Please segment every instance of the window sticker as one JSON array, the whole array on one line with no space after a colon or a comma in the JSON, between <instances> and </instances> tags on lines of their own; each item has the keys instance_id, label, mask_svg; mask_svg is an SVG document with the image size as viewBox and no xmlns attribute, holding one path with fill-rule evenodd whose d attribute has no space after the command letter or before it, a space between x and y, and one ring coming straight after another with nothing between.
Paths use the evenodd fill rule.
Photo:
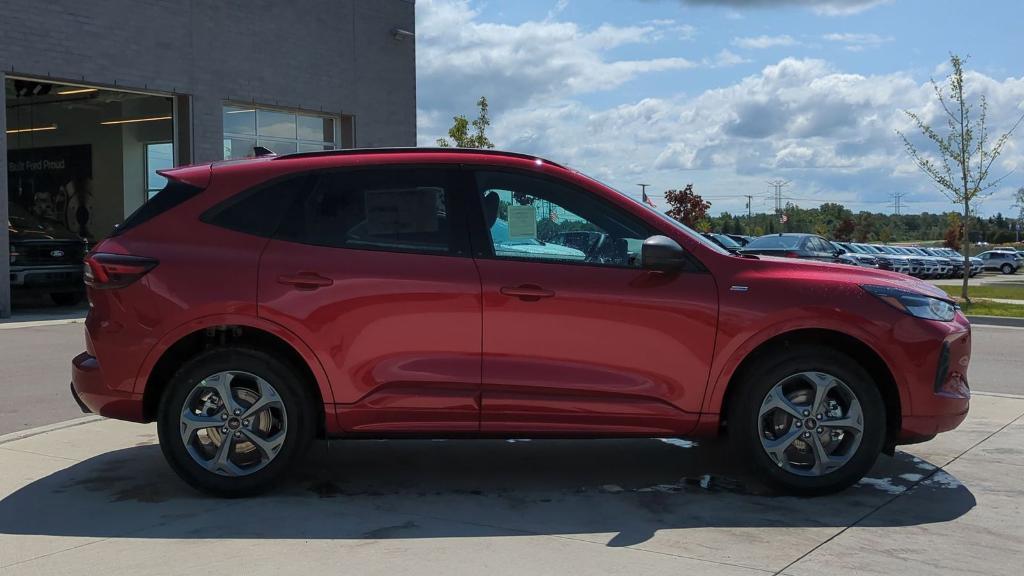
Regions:
<instances>
[{"instance_id":1,"label":"window sticker","mask_svg":"<svg viewBox=\"0 0 1024 576\"><path fill-rule=\"evenodd\" d=\"M537 235L537 209L533 206L508 206L508 218L509 236L511 240L532 239L536 239Z\"/></svg>"},{"instance_id":2,"label":"window sticker","mask_svg":"<svg viewBox=\"0 0 1024 576\"><path fill-rule=\"evenodd\" d=\"M424 188L369 190L365 191L366 227L367 233L371 235L387 235L437 232L439 228L439 217L442 211L441 204L444 192L439 188Z\"/></svg>"}]
</instances>

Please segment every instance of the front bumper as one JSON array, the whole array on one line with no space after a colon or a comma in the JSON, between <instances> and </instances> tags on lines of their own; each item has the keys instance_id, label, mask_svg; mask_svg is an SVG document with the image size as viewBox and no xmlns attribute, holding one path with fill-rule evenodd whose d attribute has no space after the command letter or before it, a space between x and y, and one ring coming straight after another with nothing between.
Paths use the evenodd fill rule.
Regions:
<instances>
[{"instance_id":1,"label":"front bumper","mask_svg":"<svg viewBox=\"0 0 1024 576\"><path fill-rule=\"evenodd\" d=\"M13 289L20 290L28 290L33 289L54 291L58 290L67 291L84 291L83 266L53 266L37 267L26 266L22 267L10 267L10 282Z\"/></svg>"},{"instance_id":2,"label":"front bumper","mask_svg":"<svg viewBox=\"0 0 1024 576\"><path fill-rule=\"evenodd\" d=\"M72 360L72 378L71 389L73 397L83 410L111 418L139 422L144 422L142 395L109 388L104 383L103 375L98 360L87 352L83 352Z\"/></svg>"},{"instance_id":3,"label":"front bumper","mask_svg":"<svg viewBox=\"0 0 1024 576\"><path fill-rule=\"evenodd\" d=\"M967 416L970 400L970 389L966 378L971 352L971 334L969 322L958 312L955 321L948 323L931 323L935 328L944 332L939 349L923 354L924 364L932 367L925 373L919 372L912 383L911 405L903 408L900 430L895 444L909 444L928 440L937 434L956 428Z\"/></svg>"}]
</instances>

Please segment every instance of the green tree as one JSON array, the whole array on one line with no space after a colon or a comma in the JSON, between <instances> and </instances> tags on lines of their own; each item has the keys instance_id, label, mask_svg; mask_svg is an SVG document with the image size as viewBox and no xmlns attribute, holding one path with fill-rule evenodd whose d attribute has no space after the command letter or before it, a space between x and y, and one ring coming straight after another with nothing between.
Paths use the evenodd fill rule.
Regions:
<instances>
[{"instance_id":1,"label":"green tree","mask_svg":"<svg viewBox=\"0 0 1024 576\"><path fill-rule=\"evenodd\" d=\"M964 230L963 249L965 269L969 269L969 234L971 203L1002 181L1005 176L989 180L991 167L1011 135L1024 118L1024 114L993 143L989 141L988 128L986 124L988 105L984 95L980 95L977 116L973 118L974 108L966 96L963 61L957 54L950 54L952 72L947 80L948 86L945 90L932 80L933 90L944 113L946 122L945 135L930 126L918 115L908 110L904 111L934 149L938 157L919 150L904 133L897 130L909 155L919 167L954 204L962 205ZM969 275L964 273L961 297L970 303L968 293Z\"/></svg>"},{"instance_id":2,"label":"green tree","mask_svg":"<svg viewBox=\"0 0 1024 576\"><path fill-rule=\"evenodd\" d=\"M490 124L487 98L482 95L477 102L478 112L478 117L471 122L463 114L453 117L453 124L448 133L451 142L444 138L439 138L436 142L439 147L447 147L474 148L494 148L493 143L486 137L486 131ZM473 132L469 131L472 124Z\"/></svg>"}]
</instances>

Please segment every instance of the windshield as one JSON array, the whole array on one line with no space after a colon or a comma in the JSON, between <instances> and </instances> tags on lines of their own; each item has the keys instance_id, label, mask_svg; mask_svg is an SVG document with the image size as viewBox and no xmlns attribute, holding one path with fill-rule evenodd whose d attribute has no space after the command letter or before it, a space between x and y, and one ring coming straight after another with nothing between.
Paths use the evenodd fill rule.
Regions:
<instances>
[{"instance_id":1,"label":"windshield","mask_svg":"<svg viewBox=\"0 0 1024 576\"><path fill-rule=\"evenodd\" d=\"M731 238L725 235L721 234L712 234L712 236L720 242L727 248L734 248L738 249L742 247L742 245Z\"/></svg>"},{"instance_id":2,"label":"windshield","mask_svg":"<svg viewBox=\"0 0 1024 576\"><path fill-rule=\"evenodd\" d=\"M51 232L56 231L53 223L33 214L19 204L12 203L8 203L8 227L20 230L33 230Z\"/></svg>"},{"instance_id":3,"label":"windshield","mask_svg":"<svg viewBox=\"0 0 1024 576\"><path fill-rule=\"evenodd\" d=\"M674 219L645 203L622 192L590 176L579 172L575 172L617 193L621 196L640 206L649 212L655 215L661 220L670 224L674 227L708 248L723 255L732 255L729 251L708 239L703 236L682 223Z\"/></svg>"},{"instance_id":4,"label":"windshield","mask_svg":"<svg viewBox=\"0 0 1024 576\"><path fill-rule=\"evenodd\" d=\"M795 236L769 235L757 238L749 243L745 248L748 249L793 249L797 248L801 241L801 236Z\"/></svg>"}]
</instances>

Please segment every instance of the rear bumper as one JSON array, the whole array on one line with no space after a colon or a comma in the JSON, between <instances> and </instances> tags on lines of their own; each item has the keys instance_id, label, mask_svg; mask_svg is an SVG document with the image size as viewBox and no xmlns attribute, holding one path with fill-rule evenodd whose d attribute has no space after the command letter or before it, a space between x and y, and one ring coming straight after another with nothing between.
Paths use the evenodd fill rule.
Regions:
<instances>
[{"instance_id":1,"label":"rear bumper","mask_svg":"<svg viewBox=\"0 0 1024 576\"><path fill-rule=\"evenodd\" d=\"M78 404L85 411L96 413L106 417L138 422L144 422L142 395L111 389L105 385L101 368L96 358L84 351L72 360L72 379L71 388L72 394Z\"/></svg>"}]
</instances>

